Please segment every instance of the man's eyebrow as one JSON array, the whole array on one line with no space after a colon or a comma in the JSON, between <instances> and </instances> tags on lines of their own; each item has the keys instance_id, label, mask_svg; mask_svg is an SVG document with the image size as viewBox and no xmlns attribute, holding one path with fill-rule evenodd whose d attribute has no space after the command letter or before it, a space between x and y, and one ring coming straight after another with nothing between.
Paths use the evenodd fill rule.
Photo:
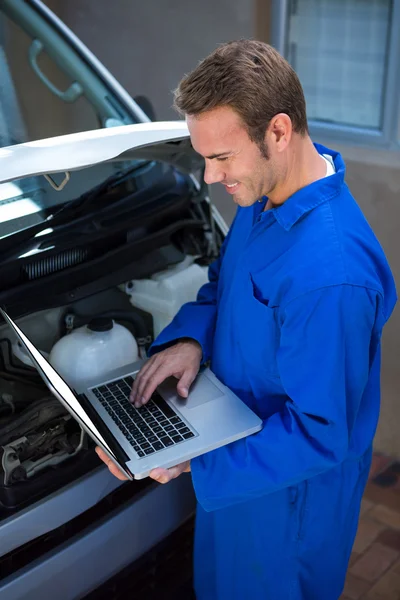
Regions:
<instances>
[{"instance_id":1,"label":"man's eyebrow","mask_svg":"<svg viewBox=\"0 0 400 600\"><path fill-rule=\"evenodd\" d=\"M228 151L217 154L213 154L205 157L205 158L210 159L221 158L219 157L225 156L231 154L231 151Z\"/></svg>"}]
</instances>

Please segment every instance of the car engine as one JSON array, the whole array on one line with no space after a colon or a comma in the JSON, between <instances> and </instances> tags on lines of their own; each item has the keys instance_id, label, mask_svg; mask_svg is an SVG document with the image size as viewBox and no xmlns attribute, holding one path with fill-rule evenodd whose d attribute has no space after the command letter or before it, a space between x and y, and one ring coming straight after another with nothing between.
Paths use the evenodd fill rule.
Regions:
<instances>
[{"instance_id":1,"label":"car engine","mask_svg":"<svg viewBox=\"0 0 400 600\"><path fill-rule=\"evenodd\" d=\"M23 365L18 366L10 350L11 345L8 339L2 339L0 345L0 454L1 460L0 483L7 487L26 481L43 470L59 464L73 456L87 446L87 436L67 412L56 398L49 394L34 369Z\"/></svg>"}]
</instances>

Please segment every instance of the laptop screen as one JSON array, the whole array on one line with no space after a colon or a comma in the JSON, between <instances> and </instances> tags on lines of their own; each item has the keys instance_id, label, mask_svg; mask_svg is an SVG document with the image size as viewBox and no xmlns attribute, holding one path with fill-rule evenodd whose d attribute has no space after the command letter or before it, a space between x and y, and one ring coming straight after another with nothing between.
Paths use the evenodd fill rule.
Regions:
<instances>
[{"instance_id":1,"label":"laptop screen","mask_svg":"<svg viewBox=\"0 0 400 600\"><path fill-rule=\"evenodd\" d=\"M87 399L83 395L77 396L76 394L16 324L2 308L0 308L0 313L10 326L26 349L43 380L52 393L58 398L72 416L84 429L90 436L108 455L127 476L132 479L132 475L127 468L125 462L130 459Z\"/></svg>"}]
</instances>

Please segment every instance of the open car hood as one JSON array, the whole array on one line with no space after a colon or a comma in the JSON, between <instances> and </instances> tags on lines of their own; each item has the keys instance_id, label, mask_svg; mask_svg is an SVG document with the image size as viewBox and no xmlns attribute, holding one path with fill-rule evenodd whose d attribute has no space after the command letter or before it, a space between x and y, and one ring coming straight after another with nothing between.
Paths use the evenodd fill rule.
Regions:
<instances>
[{"instance_id":1,"label":"open car hood","mask_svg":"<svg viewBox=\"0 0 400 600\"><path fill-rule=\"evenodd\" d=\"M115 159L121 160L140 159L165 161L187 173L193 172L203 166L204 160L192 147L187 126L185 121L171 121L169 122L149 122L88 131L61 136L0 148L0 183L2 183L29 176L68 172Z\"/></svg>"},{"instance_id":2,"label":"open car hood","mask_svg":"<svg viewBox=\"0 0 400 600\"><path fill-rule=\"evenodd\" d=\"M67 304L72 296L80 299L134 278L148 277L157 267L160 271L181 260L187 251L195 254L211 252L209 239L204 232L204 212L192 201L198 185L183 172L196 174L205 161L191 146L188 130L185 121L141 123L83 132L0 148L0 186L20 185L18 180L82 170L83 175L88 168L103 165L114 160L119 163L131 160L145 163L132 166L125 180L124 169L106 179L106 169L100 182L83 192L59 203L47 205L45 213L33 222L17 218L10 220L11 231L0 237L0 302L12 308L14 316L49 307ZM153 166L146 163L164 161L177 168L165 169L155 166L156 172L153 179ZM130 172L138 172L139 185L129 185Z\"/></svg>"}]
</instances>

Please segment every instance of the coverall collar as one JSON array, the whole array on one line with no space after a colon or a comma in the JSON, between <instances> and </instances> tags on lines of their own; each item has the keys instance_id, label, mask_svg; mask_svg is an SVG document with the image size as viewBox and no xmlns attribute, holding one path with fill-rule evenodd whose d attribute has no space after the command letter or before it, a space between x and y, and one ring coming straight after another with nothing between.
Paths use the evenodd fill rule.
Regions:
<instances>
[{"instance_id":1,"label":"coverall collar","mask_svg":"<svg viewBox=\"0 0 400 600\"><path fill-rule=\"evenodd\" d=\"M344 182L345 170L345 164L340 154L319 144L313 144L320 154L326 154L332 157L336 172L330 176L316 181L296 192L281 205L266 211L263 215L272 213L279 224L287 231L288 231L306 214L319 205L330 200L339 195Z\"/></svg>"}]
</instances>

